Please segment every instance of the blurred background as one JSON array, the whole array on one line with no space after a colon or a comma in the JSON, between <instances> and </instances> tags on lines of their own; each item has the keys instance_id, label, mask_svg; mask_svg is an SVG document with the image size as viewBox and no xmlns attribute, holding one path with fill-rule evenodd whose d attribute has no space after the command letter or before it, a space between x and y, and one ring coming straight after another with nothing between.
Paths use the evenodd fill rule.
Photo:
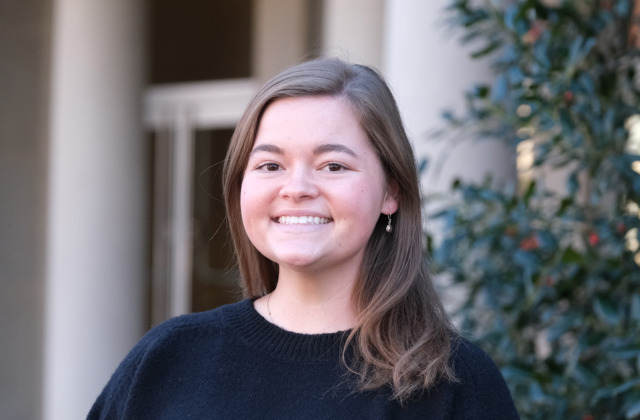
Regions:
<instances>
[{"instance_id":1,"label":"blurred background","mask_svg":"<svg viewBox=\"0 0 640 420\"><path fill-rule=\"evenodd\" d=\"M446 152L446 166L427 165L422 173L426 194L447 190L454 178L481 180L489 173L494 181L516 182L516 149L498 141L458 144L454 150L442 143L424 141L443 126L443 109L462 110L469 85L492 78L488 62L468 58L469 50L458 41L462 34L445 21L445 0L0 0L0 419L82 419L127 350L153 325L181 313L204 310L240 299L235 273L229 266L231 250L226 231L220 186L221 165L232 130L250 97L263 82L285 68L307 58L330 55L375 67L385 76L395 94L418 156L425 162L433 162Z\"/></svg>"}]
</instances>

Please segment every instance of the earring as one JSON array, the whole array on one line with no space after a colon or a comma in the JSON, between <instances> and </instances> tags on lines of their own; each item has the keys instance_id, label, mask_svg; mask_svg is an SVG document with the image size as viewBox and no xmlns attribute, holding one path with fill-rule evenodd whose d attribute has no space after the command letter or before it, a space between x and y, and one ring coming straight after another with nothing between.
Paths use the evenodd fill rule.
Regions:
<instances>
[{"instance_id":1,"label":"earring","mask_svg":"<svg viewBox=\"0 0 640 420\"><path fill-rule=\"evenodd\" d=\"M387 234L388 233L392 232L392 228L393 230L391 223L392 223L391 214L388 214L388 223L385 230L386 230Z\"/></svg>"}]
</instances>

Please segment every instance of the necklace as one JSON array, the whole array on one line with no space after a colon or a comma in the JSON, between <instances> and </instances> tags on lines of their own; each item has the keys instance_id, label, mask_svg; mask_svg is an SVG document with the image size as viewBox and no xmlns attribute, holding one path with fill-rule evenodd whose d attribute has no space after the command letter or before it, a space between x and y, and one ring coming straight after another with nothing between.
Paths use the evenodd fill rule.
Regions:
<instances>
[{"instance_id":1,"label":"necklace","mask_svg":"<svg viewBox=\"0 0 640 420\"><path fill-rule=\"evenodd\" d=\"M275 323L273 321L273 318L270 309L270 299L272 294L270 292L269 295L267 297L267 308L269 316L271 323Z\"/></svg>"}]
</instances>

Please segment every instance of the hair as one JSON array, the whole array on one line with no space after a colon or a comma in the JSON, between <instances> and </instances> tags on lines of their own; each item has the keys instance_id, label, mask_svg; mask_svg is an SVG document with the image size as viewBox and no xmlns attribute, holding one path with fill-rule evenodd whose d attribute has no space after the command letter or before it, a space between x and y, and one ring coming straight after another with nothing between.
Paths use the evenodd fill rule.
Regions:
<instances>
[{"instance_id":1,"label":"hair","mask_svg":"<svg viewBox=\"0 0 640 420\"><path fill-rule=\"evenodd\" d=\"M412 147L407 137L396 102L387 84L377 72L367 66L352 64L334 58L306 61L287 69L266 83L249 104L231 139L223 172L223 186L227 215L245 296L254 299L275 290L278 276L278 265L264 256L250 242L241 219L240 194L243 177L262 115L270 104L282 98L317 96L329 96L345 99L350 103L383 166L388 181L398 185L398 210L393 216L393 234L386 233L387 216L382 214L367 244L359 276L354 287L352 298L358 318L347 339L342 359L350 371L357 374L360 389L367 390L390 385L394 398L402 402L433 385L439 380L456 381L449 359L456 331L450 322L427 268L423 250L421 197L416 163ZM354 356L347 363L346 350L349 345Z\"/></svg>"}]
</instances>

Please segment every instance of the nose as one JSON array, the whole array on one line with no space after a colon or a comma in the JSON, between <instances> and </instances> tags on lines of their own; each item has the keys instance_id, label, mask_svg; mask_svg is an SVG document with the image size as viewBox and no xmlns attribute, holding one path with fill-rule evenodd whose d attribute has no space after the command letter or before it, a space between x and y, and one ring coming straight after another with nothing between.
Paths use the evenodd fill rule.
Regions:
<instances>
[{"instance_id":1,"label":"nose","mask_svg":"<svg viewBox=\"0 0 640 420\"><path fill-rule=\"evenodd\" d=\"M295 200L301 200L315 197L318 193L318 188L313 177L312 171L305 168L294 168L289 170L283 180L283 184L280 190L280 195L284 198Z\"/></svg>"}]
</instances>

